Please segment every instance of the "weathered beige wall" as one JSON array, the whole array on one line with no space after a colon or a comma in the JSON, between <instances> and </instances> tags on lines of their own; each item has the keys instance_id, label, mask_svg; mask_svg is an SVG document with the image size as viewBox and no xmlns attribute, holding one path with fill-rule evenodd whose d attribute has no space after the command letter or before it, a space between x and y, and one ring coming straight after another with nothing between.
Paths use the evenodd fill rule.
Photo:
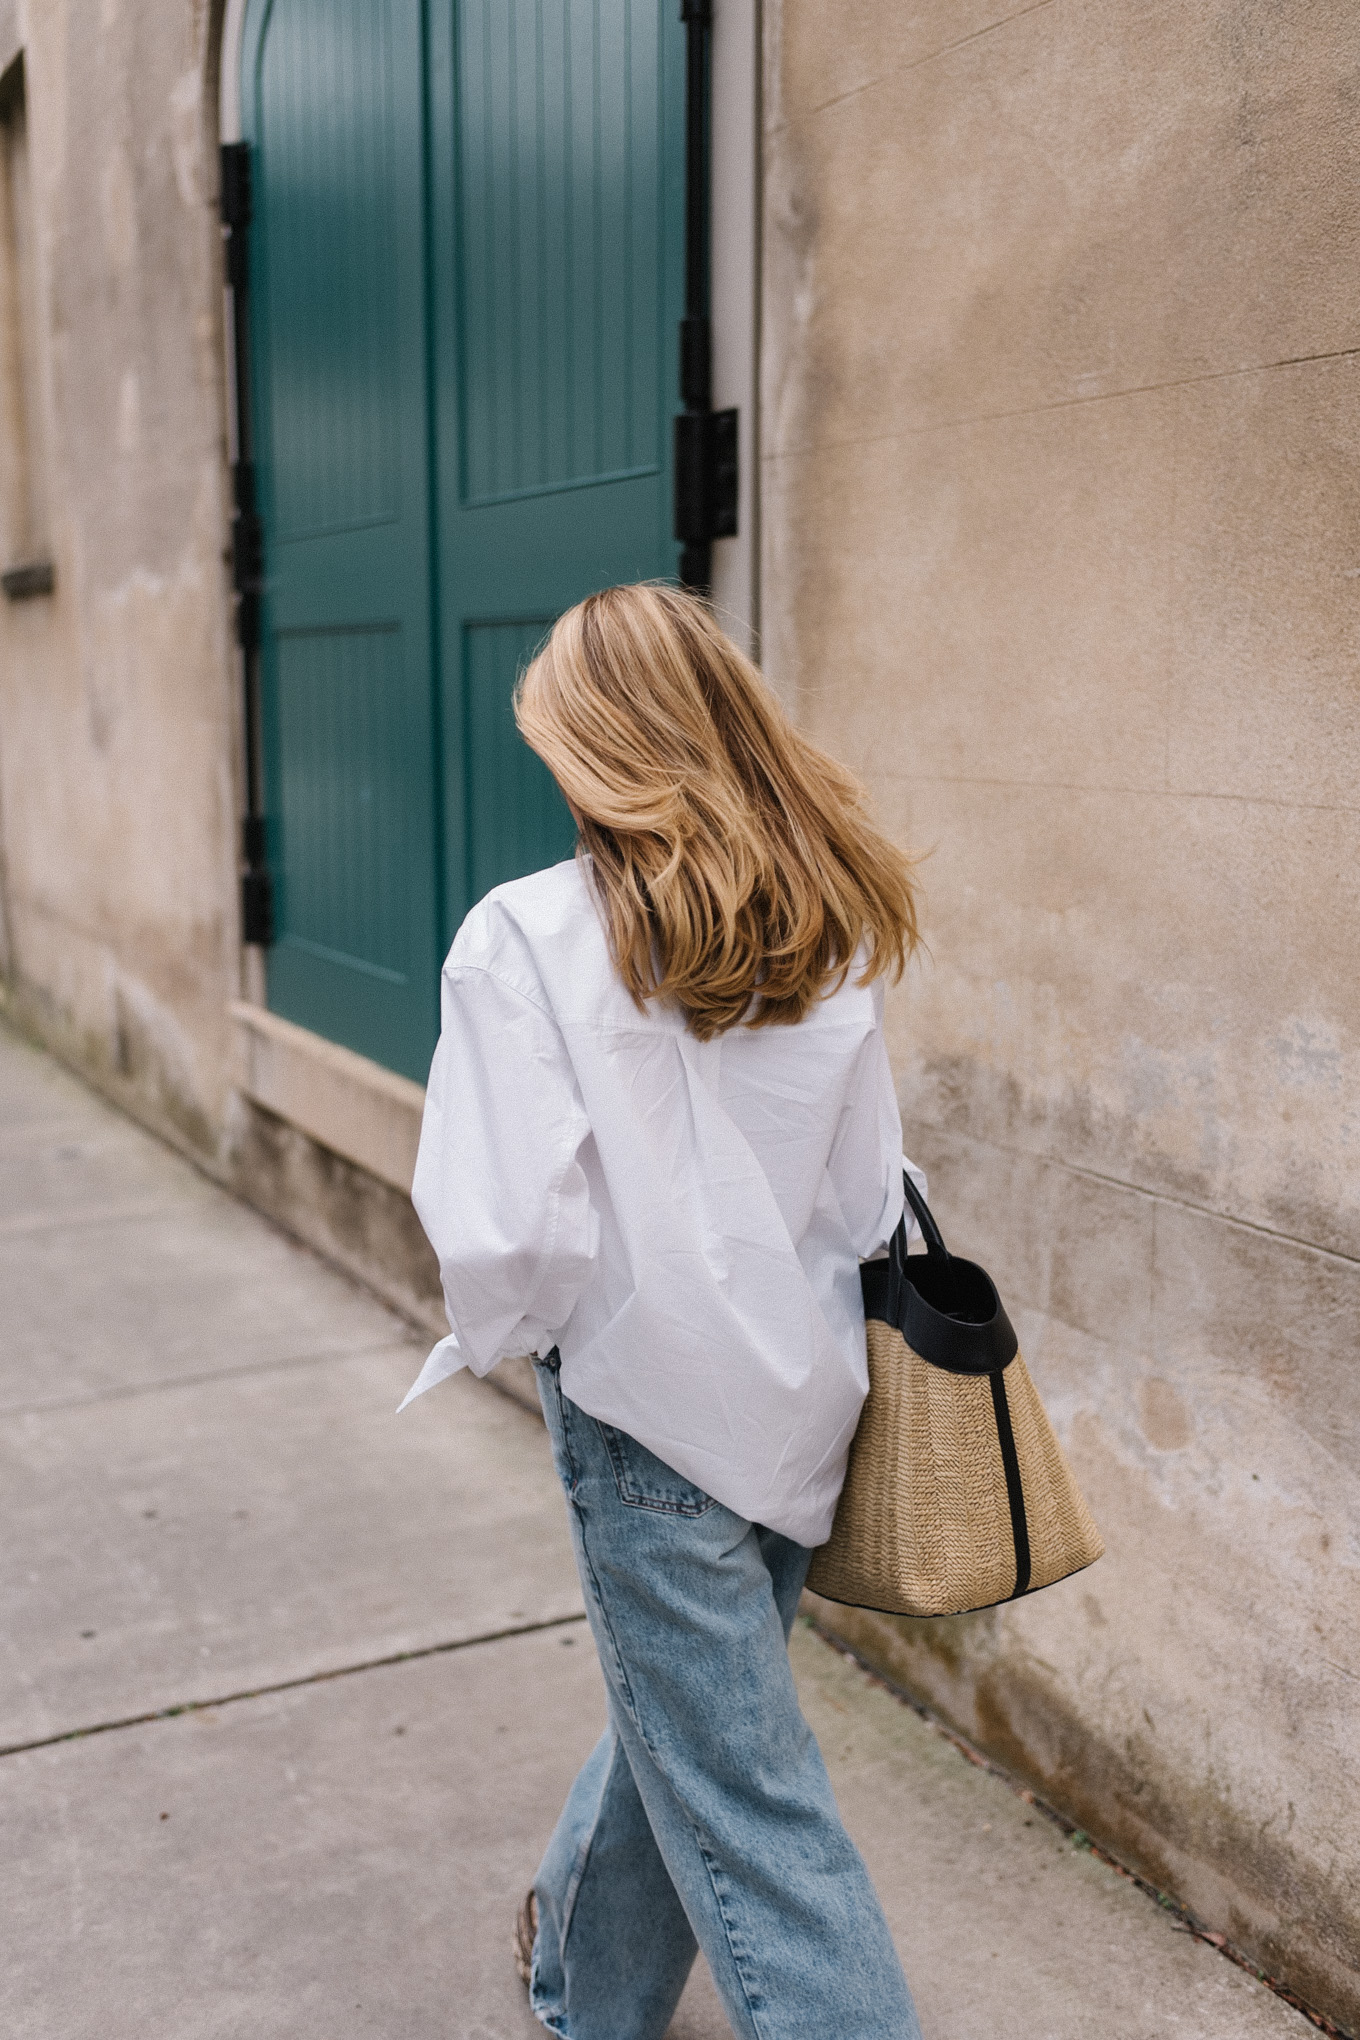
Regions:
<instances>
[{"instance_id":1,"label":"weathered beige wall","mask_svg":"<svg viewBox=\"0 0 1360 2040\"><path fill-rule=\"evenodd\" d=\"M226 482L214 124L210 100L216 29L204 0L148 8L118 0L0 0L0 34L25 46L39 369L47 518L58 583L53 598L0 606L0 868L12 998L35 1025L144 1114L206 1154L219 1151L228 1079L228 1003L240 987L235 885L235 683L223 556Z\"/></svg>"},{"instance_id":2,"label":"weathered beige wall","mask_svg":"<svg viewBox=\"0 0 1360 2040\"><path fill-rule=\"evenodd\" d=\"M1027 1604L941 1625L860 1621L859 1635L958 1723L1259 1959L1349 2024L1360 2019L1360 682L1360 52L1351 0L1051 0L1036 6L767 0L764 462L766 655L811 729L863 770L899 836L925 850L931 959L896 1002L892 1025L909 1144L930 1167L944 1226L994 1267L1110 1545L1099 1568Z\"/></svg>"}]
</instances>

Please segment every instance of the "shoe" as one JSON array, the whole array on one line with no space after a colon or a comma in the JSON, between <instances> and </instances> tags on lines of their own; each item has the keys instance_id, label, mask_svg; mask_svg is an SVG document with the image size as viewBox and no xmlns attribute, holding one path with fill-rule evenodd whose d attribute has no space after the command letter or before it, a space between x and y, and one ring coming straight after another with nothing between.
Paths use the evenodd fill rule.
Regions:
<instances>
[{"instance_id":1,"label":"shoe","mask_svg":"<svg viewBox=\"0 0 1360 2040\"><path fill-rule=\"evenodd\" d=\"M530 1983L533 1953L538 1927L538 1911L535 1891L530 1887L516 1917L513 1946L515 1965L522 1982L528 1987Z\"/></svg>"}]
</instances>

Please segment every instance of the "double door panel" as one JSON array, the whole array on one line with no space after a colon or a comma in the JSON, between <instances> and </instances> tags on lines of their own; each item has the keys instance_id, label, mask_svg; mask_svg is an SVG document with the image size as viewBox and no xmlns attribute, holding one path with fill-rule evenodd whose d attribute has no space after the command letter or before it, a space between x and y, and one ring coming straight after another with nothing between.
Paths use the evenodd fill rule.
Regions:
<instances>
[{"instance_id":1,"label":"double door panel","mask_svg":"<svg viewBox=\"0 0 1360 2040\"><path fill-rule=\"evenodd\" d=\"M256 188L251 273L257 455L266 551L263 663L267 801L278 914L268 990L273 1009L408 1074L423 1078L436 1029L438 959L467 907L494 884L571 853L572 827L555 786L515 734L510 699L516 675L561 609L600 584L671 574L669 428L681 276L683 47L671 6L647 0L348 0L254 0L247 17L242 95Z\"/></svg>"}]
</instances>

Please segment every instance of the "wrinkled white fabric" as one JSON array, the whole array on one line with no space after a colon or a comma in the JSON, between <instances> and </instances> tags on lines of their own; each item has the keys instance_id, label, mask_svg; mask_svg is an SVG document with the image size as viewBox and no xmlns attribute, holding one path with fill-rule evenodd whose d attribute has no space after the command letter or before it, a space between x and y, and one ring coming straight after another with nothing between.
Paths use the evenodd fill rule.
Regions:
<instances>
[{"instance_id":1,"label":"wrinkled white fabric","mask_svg":"<svg viewBox=\"0 0 1360 2040\"><path fill-rule=\"evenodd\" d=\"M431 1353L406 1402L465 1365L482 1375L506 1355L560 1350L562 1390L589 1414L623 1430L736 1513L810 1546L827 1537L868 1378L858 1261L883 1248L902 1214L901 1124L882 1033L882 989L848 982L793 1027L737 1028L706 1044L692 1037L678 1011L652 1000L640 1012L615 973L586 867L570 862L496 889L467 916L442 971L442 1032L431 1070L412 1198L439 1260L451 1332Z\"/></svg>"}]
</instances>

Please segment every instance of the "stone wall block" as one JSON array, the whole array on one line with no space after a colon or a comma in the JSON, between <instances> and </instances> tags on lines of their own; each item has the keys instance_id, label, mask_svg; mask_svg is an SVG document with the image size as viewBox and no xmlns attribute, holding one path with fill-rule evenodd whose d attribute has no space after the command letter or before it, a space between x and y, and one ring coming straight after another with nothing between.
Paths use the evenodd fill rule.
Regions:
<instances>
[{"instance_id":1,"label":"stone wall block","mask_svg":"<svg viewBox=\"0 0 1360 2040\"><path fill-rule=\"evenodd\" d=\"M1319 807L1360 808L1360 690L1356 686L1355 622L1360 541L1360 496L1354 483L1360 458L1360 360L1353 356L1225 378L1175 392L1175 657L1170 699L1167 783L1174 790Z\"/></svg>"},{"instance_id":2,"label":"stone wall block","mask_svg":"<svg viewBox=\"0 0 1360 2040\"><path fill-rule=\"evenodd\" d=\"M928 1171L932 1205L951 1250L984 1263L995 1280L1013 1320L1022 1309L1037 1312L1107 1344L1142 1354L1152 1352L1154 1200L1141 1192L1052 1163L1041 1156L996 1148L978 1140L944 1138L933 1129L915 1127L906 1120L908 1150Z\"/></svg>"},{"instance_id":3,"label":"stone wall block","mask_svg":"<svg viewBox=\"0 0 1360 2040\"><path fill-rule=\"evenodd\" d=\"M769 138L775 226L798 186L814 194L820 229L803 327L802 357L818 401L781 407L779 448L871 438L890 420L917 427L1065 403L1355 347L1360 320L1346 280L1360 259L1360 215L1349 200L1360 62L1346 0L1287 0L1273 7L1211 6L1188 11L1174 0L1138 0L1116 7L1089 3L1018 9L931 53L902 59L900 30L867 48L893 10L860 5L847 20L804 7L781 7L779 106L806 107ZM839 94L806 87L819 71L850 81Z\"/></svg>"},{"instance_id":4,"label":"stone wall block","mask_svg":"<svg viewBox=\"0 0 1360 2040\"><path fill-rule=\"evenodd\" d=\"M780 531L784 504L818 498L842 539L832 556L789 584L795 607L798 703L804 722L862 771L985 781L1028 780L1060 786L1159 789L1165 784L1171 644L1175 404L1164 392L920 434L889 433L865 444L821 449L773 462L766 512ZM837 678L847 666L874 678L874 686L846 693ZM885 734L881 689L892 689L893 713Z\"/></svg>"},{"instance_id":5,"label":"stone wall block","mask_svg":"<svg viewBox=\"0 0 1360 2040\"><path fill-rule=\"evenodd\" d=\"M1360 1262L1176 1205L1156 1202L1155 1287L1155 1351L1175 1364L1190 1383L1210 1369L1228 1379L1259 1385L1282 1420L1299 1428L1333 1459L1332 1480L1347 1474L1360 1481ZM1249 1471L1267 1479L1280 1472L1278 1456L1265 1436L1258 1441L1266 1463ZM1359 1538L1353 1552L1360 1561Z\"/></svg>"},{"instance_id":6,"label":"stone wall block","mask_svg":"<svg viewBox=\"0 0 1360 2040\"><path fill-rule=\"evenodd\" d=\"M768 128L775 131L907 67L932 60L974 36L998 26L997 0L912 0L886 9L876 0L840 0L835 36L821 35L817 0L787 0L771 10L767 32Z\"/></svg>"},{"instance_id":7,"label":"stone wall block","mask_svg":"<svg viewBox=\"0 0 1360 2040\"><path fill-rule=\"evenodd\" d=\"M931 953L891 1003L891 1034L906 1115L956 1134L1060 1158L1079 1168L1353 1256L1360 1238L1360 1125L1347 1101L1360 1093L1360 1036L1353 1007L1354 957L1360 953L1360 891L1340 879L1360 866L1360 814L1341 808L1293 808L1279 803L921 778L911 789L913 840L935 852L921 868Z\"/></svg>"}]
</instances>

